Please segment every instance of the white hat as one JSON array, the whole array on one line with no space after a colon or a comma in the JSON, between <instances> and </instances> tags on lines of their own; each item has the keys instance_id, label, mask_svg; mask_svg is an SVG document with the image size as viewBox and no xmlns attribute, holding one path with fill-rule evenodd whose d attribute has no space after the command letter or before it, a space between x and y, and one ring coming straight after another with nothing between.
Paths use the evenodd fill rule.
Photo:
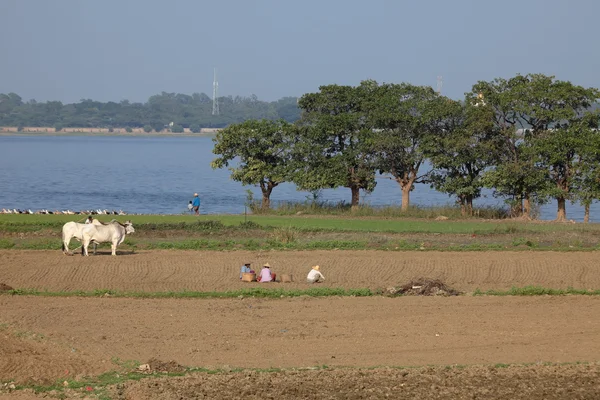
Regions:
<instances>
[{"instance_id":1,"label":"white hat","mask_svg":"<svg viewBox=\"0 0 600 400\"><path fill-rule=\"evenodd\" d=\"M198 196L198 193L194 193L194 196Z\"/></svg>"}]
</instances>

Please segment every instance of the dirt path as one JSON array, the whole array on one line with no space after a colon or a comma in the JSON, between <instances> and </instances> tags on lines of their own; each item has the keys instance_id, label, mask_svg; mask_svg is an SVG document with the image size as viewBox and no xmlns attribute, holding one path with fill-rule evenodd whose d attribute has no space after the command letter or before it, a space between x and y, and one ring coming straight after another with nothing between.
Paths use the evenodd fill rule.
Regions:
<instances>
[{"instance_id":1,"label":"dirt path","mask_svg":"<svg viewBox=\"0 0 600 400\"><path fill-rule=\"evenodd\" d=\"M322 365L337 366L392 366L595 361L600 359L600 343L597 339L600 328L600 298L579 296L555 297L356 298L299 298L275 300L245 299L207 300L166 299L158 300L95 298L53 298L0 296L0 323L4 328L3 342L10 345L0 347L0 381L15 378L54 378L69 375L94 374L114 368L113 359L146 361L153 357L164 360L174 360L183 365L210 367L301 367Z\"/></svg>"},{"instance_id":2,"label":"dirt path","mask_svg":"<svg viewBox=\"0 0 600 400\"><path fill-rule=\"evenodd\" d=\"M78 256L64 256L60 251L27 251L5 250L0 252L0 281L16 288L31 288L53 290L83 290L106 289L137 291L222 291L259 285L238 282L239 266L248 259L256 270L263 262L269 262L276 273L294 274L297 283L285 284L285 288L305 288L304 278L313 264L320 264L327 281L324 286L351 288L369 287L377 288L404 283L415 277L439 278L451 286L464 291L479 289L508 289L513 286L539 285L554 288L600 289L600 266L597 252L398 252L372 251L321 251L255 252L243 251L227 252L205 251L144 251L112 257L107 252L86 258Z\"/></svg>"}]
</instances>

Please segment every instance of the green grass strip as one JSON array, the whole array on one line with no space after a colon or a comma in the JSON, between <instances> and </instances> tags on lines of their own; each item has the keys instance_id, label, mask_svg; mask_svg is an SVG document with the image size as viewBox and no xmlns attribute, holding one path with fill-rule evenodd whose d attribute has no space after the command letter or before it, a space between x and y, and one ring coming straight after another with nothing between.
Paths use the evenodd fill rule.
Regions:
<instances>
[{"instance_id":1,"label":"green grass strip","mask_svg":"<svg viewBox=\"0 0 600 400\"><path fill-rule=\"evenodd\" d=\"M256 287L223 292L179 291L155 292L135 292L119 291L107 289L99 289L91 291L51 291L32 289L17 289L1 292L8 295L40 296L45 297L102 297L133 298L232 298L244 297L267 298L295 297L304 296L317 297L340 296L352 296L363 297L375 295L379 293L367 288L352 289L321 287L315 287L307 289L261 288Z\"/></svg>"},{"instance_id":2,"label":"green grass strip","mask_svg":"<svg viewBox=\"0 0 600 400\"><path fill-rule=\"evenodd\" d=\"M195 291L138 292L121 291L108 289L98 289L90 291L53 291L23 288L0 292L5 295L54 297L101 297L154 299L169 298L206 298L210 299L250 297L259 298L277 298L307 296L312 297L325 297L336 296L345 297L349 296L360 297L383 296L386 292L382 289L356 288L352 289L321 287L313 287L306 289L294 289L255 287L251 288L220 292L213 291L209 292ZM475 296L541 296L548 295L552 296L579 295L595 296L600 295L600 289L596 290L576 289L570 287L566 289L554 289L535 286L515 287L508 290L490 290L484 291L477 289L471 294Z\"/></svg>"},{"instance_id":3,"label":"green grass strip","mask_svg":"<svg viewBox=\"0 0 600 400\"><path fill-rule=\"evenodd\" d=\"M600 232L600 224L573 224L525 223L472 220L459 220L437 221L425 219L384 218L380 217L324 216L316 217L312 216L232 215L204 215L200 216L180 215L139 215L117 216L104 215L96 217L103 222L109 221L115 218L120 221L131 220L138 229L160 230L179 229L210 231L219 230L225 227L269 229L276 228L292 228L304 231L345 231L368 232L479 234L512 234L518 232ZM65 222L82 220L85 216L77 215L44 215L0 214L0 231L10 231L15 232L54 228L60 228Z\"/></svg>"},{"instance_id":4,"label":"green grass strip","mask_svg":"<svg viewBox=\"0 0 600 400\"><path fill-rule=\"evenodd\" d=\"M566 289L555 289L538 286L527 286L523 287L513 287L508 290L493 290L481 291L480 289L476 289L473 293L474 296L483 296L481 295L490 296L541 296L548 295L552 296L575 295L594 295L592 296L600 295L600 290L595 290L577 289L570 287Z\"/></svg>"}]
</instances>

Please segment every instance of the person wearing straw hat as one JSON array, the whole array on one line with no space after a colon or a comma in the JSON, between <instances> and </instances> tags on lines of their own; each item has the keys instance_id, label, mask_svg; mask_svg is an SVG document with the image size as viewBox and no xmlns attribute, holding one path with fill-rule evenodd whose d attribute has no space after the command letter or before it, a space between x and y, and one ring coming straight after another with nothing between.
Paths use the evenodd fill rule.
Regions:
<instances>
[{"instance_id":1,"label":"person wearing straw hat","mask_svg":"<svg viewBox=\"0 0 600 400\"><path fill-rule=\"evenodd\" d=\"M271 282L275 282L276 276L277 275L270 270L270 265L269 263L265 263L258 277L257 276L257 281L261 282L262 283Z\"/></svg>"},{"instance_id":2,"label":"person wearing straw hat","mask_svg":"<svg viewBox=\"0 0 600 400\"><path fill-rule=\"evenodd\" d=\"M315 265L315 267L314 265L309 273L308 272L307 281L309 283L322 283L325 279L323 275L320 271L320 267L319 265Z\"/></svg>"},{"instance_id":3,"label":"person wearing straw hat","mask_svg":"<svg viewBox=\"0 0 600 400\"><path fill-rule=\"evenodd\" d=\"M200 199L198 193L194 193L194 198L192 202L193 209L195 213L195 215L199 215Z\"/></svg>"}]
</instances>

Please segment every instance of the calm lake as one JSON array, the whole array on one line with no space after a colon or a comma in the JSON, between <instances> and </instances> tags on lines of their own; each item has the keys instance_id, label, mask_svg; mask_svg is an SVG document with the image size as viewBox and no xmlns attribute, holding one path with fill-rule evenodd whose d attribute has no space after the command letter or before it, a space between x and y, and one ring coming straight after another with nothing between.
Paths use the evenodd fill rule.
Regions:
<instances>
[{"instance_id":1,"label":"calm lake","mask_svg":"<svg viewBox=\"0 0 600 400\"><path fill-rule=\"evenodd\" d=\"M194 192L200 193L202 213L243 213L248 189L253 191L257 199L261 199L260 190L254 187L245 187L229 178L229 170L213 170L210 166L213 144L211 137L44 136L0 136L0 208L65 210L103 209L122 210L129 213L177 214L185 212ZM373 194L361 196L361 202L375 206L386 205L401 205L401 192L396 182L379 176L377 186ZM452 204L454 199L433 190L426 185L417 185L411 196L411 204L425 206ZM303 201L313 196L307 192L297 191L293 184L282 184L273 190L272 201ZM334 202L350 200L350 190L345 188L323 190L321 199ZM582 206L567 204L567 218L579 221L583 220ZM493 198L488 190L484 197L476 200L475 205L503 205L502 199ZM552 202L541 209L541 219L555 219L556 203ZM600 206L593 204L591 212L591 221L600 220Z\"/></svg>"}]
</instances>

